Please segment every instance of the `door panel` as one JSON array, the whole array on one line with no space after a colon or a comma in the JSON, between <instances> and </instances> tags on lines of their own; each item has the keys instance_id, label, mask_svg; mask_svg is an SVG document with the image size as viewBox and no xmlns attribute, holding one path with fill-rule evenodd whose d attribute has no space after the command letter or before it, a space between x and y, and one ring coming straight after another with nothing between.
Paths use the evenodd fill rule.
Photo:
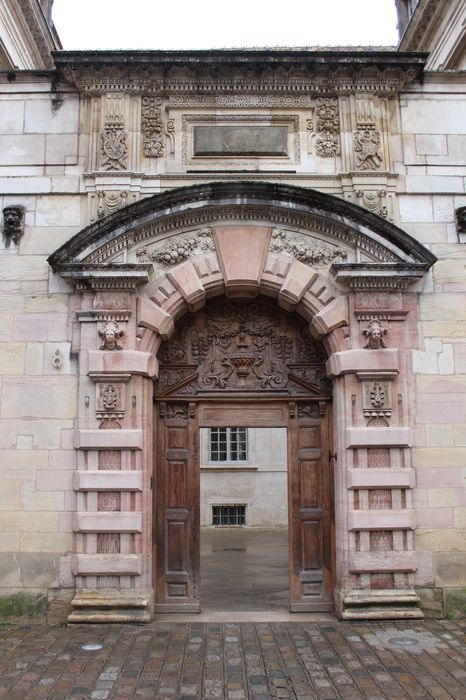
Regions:
<instances>
[{"instance_id":1,"label":"door panel","mask_svg":"<svg viewBox=\"0 0 466 700\"><path fill-rule=\"evenodd\" d=\"M161 402L159 406L156 435L158 448L154 492L154 502L156 517L155 537L156 563L156 600L155 609L159 611L199 611L198 580L199 576L199 435L196 405L181 402L171 403Z\"/></svg>"},{"instance_id":2,"label":"door panel","mask_svg":"<svg viewBox=\"0 0 466 700\"><path fill-rule=\"evenodd\" d=\"M308 404L291 404L288 434L288 460L290 571L290 606L292 611L333 610L332 583L332 556L331 549L332 533L331 488L328 440L328 410L325 402L315 402Z\"/></svg>"}]
</instances>

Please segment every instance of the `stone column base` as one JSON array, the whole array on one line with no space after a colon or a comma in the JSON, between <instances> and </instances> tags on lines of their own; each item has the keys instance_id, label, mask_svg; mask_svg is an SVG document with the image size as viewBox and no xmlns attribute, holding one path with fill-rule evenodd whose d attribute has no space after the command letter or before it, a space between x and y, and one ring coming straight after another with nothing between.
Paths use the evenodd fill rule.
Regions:
<instances>
[{"instance_id":1,"label":"stone column base","mask_svg":"<svg viewBox=\"0 0 466 700\"><path fill-rule=\"evenodd\" d=\"M412 589L404 590L366 590L358 589L347 593L343 600L343 610L341 614L341 620L356 620L413 619L423 619L425 614L419 609L420 598Z\"/></svg>"},{"instance_id":2,"label":"stone column base","mask_svg":"<svg viewBox=\"0 0 466 700\"><path fill-rule=\"evenodd\" d=\"M119 623L134 622L145 623L150 621L152 616L152 590L136 589L119 590L113 589L87 589L78 591L71 602L73 610L66 620L70 623Z\"/></svg>"}]
</instances>

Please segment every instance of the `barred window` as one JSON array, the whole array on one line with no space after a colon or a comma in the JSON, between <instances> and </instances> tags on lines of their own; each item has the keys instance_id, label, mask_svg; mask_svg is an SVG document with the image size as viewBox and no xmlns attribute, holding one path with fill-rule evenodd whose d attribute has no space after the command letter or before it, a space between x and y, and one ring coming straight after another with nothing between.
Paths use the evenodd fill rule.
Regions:
<instances>
[{"instance_id":1,"label":"barred window","mask_svg":"<svg viewBox=\"0 0 466 700\"><path fill-rule=\"evenodd\" d=\"M209 429L209 463L248 463L248 437L247 428L236 427L234 428L213 428Z\"/></svg>"},{"instance_id":2,"label":"barred window","mask_svg":"<svg viewBox=\"0 0 466 700\"><path fill-rule=\"evenodd\" d=\"M246 513L246 505L225 505L223 506L212 506L212 524L215 526L238 526L245 525Z\"/></svg>"}]
</instances>

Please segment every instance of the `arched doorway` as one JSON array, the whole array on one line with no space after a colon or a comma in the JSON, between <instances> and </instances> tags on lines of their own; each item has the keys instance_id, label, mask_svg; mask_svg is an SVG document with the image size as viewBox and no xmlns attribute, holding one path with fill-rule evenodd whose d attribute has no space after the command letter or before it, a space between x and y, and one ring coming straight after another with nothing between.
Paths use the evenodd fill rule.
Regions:
<instances>
[{"instance_id":1,"label":"arched doorway","mask_svg":"<svg viewBox=\"0 0 466 700\"><path fill-rule=\"evenodd\" d=\"M295 611L332 610L334 569L333 522L333 483L329 432L331 387L326 377L324 350L311 337L306 323L296 315L282 310L267 299L253 300L224 300L209 304L202 310L186 316L179 322L172 338L161 346L158 356L161 365L156 385L154 503L155 572L154 583L156 611L198 611L200 604L199 580L200 540L200 428L285 428L287 432L289 571L290 610Z\"/></svg>"}]
</instances>

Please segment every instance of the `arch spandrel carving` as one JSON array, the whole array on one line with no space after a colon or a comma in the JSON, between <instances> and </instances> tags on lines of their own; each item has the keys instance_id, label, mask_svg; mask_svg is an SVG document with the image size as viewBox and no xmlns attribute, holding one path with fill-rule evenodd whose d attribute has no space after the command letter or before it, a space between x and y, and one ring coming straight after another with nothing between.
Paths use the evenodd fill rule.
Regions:
<instances>
[{"instance_id":1,"label":"arch spandrel carving","mask_svg":"<svg viewBox=\"0 0 466 700\"><path fill-rule=\"evenodd\" d=\"M311 337L306 323L296 315L287 313L265 299L247 302L223 301L208 304L202 312L185 316L178 324L174 336L161 345L158 355L160 365L155 390L156 398L173 397L201 397L214 393L218 395L245 395L258 392L273 396L311 396L315 398L329 398L332 389L326 377L324 354L319 344Z\"/></svg>"}]
</instances>

